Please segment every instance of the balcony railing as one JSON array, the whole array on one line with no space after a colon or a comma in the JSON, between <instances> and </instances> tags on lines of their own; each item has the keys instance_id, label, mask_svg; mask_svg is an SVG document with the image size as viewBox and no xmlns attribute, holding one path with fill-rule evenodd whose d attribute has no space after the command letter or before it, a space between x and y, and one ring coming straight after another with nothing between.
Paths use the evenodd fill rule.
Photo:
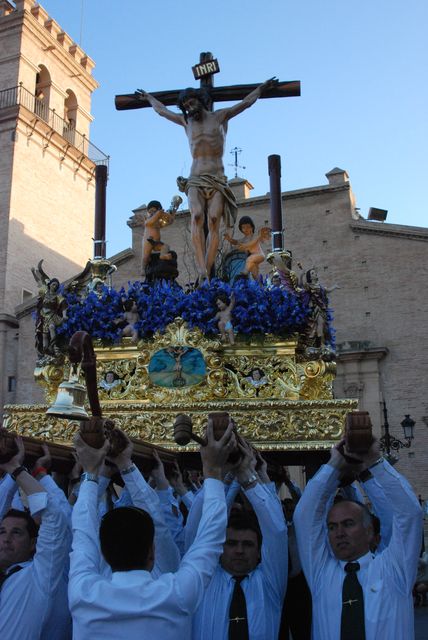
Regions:
<instances>
[{"instance_id":1,"label":"balcony railing","mask_svg":"<svg viewBox=\"0 0 428 640\"><path fill-rule=\"evenodd\" d=\"M49 108L44 102L22 86L22 85L17 86L0 91L0 109L21 105L32 112L49 125L52 129L58 133L69 143L85 155L97 165L104 165L108 166L110 157L105 154L97 147L83 134L77 131L72 123L68 122L59 116L54 110Z\"/></svg>"}]
</instances>

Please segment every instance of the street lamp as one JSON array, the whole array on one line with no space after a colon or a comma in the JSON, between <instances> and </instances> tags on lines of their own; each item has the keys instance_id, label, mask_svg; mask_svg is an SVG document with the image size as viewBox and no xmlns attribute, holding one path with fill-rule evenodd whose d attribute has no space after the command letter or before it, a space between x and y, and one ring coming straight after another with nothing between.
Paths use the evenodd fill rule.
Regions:
<instances>
[{"instance_id":1,"label":"street lamp","mask_svg":"<svg viewBox=\"0 0 428 640\"><path fill-rule=\"evenodd\" d=\"M386 402L382 402L383 407L384 421L384 434L380 439L380 449L386 454L386 458L391 456L391 450L396 451L402 448L409 448L414 437L413 433L414 429L415 421L411 418L409 414L405 414L405 417L401 424L406 442L404 442L395 437L390 434L389 429L388 416Z\"/></svg>"}]
</instances>

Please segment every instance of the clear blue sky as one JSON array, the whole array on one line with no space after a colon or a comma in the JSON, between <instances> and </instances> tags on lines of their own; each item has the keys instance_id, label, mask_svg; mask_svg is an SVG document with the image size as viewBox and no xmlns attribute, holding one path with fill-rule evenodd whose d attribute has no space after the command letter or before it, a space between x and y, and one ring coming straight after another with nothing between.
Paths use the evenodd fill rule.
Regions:
<instances>
[{"instance_id":1,"label":"clear blue sky","mask_svg":"<svg viewBox=\"0 0 428 640\"><path fill-rule=\"evenodd\" d=\"M235 145L243 149L239 162L247 168L239 173L254 185L253 196L268 192L267 156L275 152L282 157L282 191L326 184L325 173L336 166L347 170L362 214L366 218L370 205L389 210L387 222L428 227L427 204L428 88L428 0L293 0L217 0L208 4L192 0L153 2L145 0L41 0L42 6L97 63L93 74L101 86L93 95L91 140L111 157L107 202L108 210L108 255L130 246L130 231L125 224L133 209L156 198L166 206L177 191L175 177L189 174L190 158L184 131L148 109L119 112L114 107L115 93L130 93L140 87L150 92L198 85L190 71L202 51L211 51L220 61L221 73L214 77L217 85L261 82L274 75L281 80L301 80L302 97L260 101L230 123L224 164L234 161L229 153ZM227 167L229 177L233 177L233 167Z\"/></svg>"}]
</instances>

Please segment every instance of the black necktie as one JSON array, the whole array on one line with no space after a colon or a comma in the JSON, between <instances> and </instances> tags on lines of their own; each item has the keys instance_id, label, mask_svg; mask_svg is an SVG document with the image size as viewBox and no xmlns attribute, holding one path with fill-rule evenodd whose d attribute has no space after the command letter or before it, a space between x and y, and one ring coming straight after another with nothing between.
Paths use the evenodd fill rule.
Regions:
<instances>
[{"instance_id":1,"label":"black necktie","mask_svg":"<svg viewBox=\"0 0 428 640\"><path fill-rule=\"evenodd\" d=\"M235 583L234 589L229 610L229 640L249 640L247 616L247 611L245 595L241 586L241 581L248 576L247 575L234 577Z\"/></svg>"},{"instance_id":2,"label":"black necktie","mask_svg":"<svg viewBox=\"0 0 428 640\"><path fill-rule=\"evenodd\" d=\"M357 576L360 566L358 562L350 562L345 565L346 576L343 582L342 595L341 640L365 640L364 602L363 591Z\"/></svg>"},{"instance_id":3,"label":"black necktie","mask_svg":"<svg viewBox=\"0 0 428 640\"><path fill-rule=\"evenodd\" d=\"M24 568L18 565L14 567L7 573L0 573L0 590L1 590L4 583L10 576Z\"/></svg>"}]
</instances>

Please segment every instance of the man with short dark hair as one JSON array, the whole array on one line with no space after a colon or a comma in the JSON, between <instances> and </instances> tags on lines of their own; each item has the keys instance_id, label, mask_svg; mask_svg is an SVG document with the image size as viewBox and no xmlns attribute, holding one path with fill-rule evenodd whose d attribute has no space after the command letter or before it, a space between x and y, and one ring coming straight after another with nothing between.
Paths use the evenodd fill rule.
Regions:
<instances>
[{"instance_id":1,"label":"man with short dark hair","mask_svg":"<svg viewBox=\"0 0 428 640\"><path fill-rule=\"evenodd\" d=\"M64 513L58 506L57 502L46 490L21 464L25 454L21 438L17 439L18 453L8 462L0 463L0 469L8 473L27 497L31 514L13 509L7 510L0 524L0 640L37 640L47 637L46 626L50 619L54 602L60 588L67 556L67 519ZM39 529L32 517L42 518ZM56 630L51 630L49 637L57 639ZM2 500L2 507L7 502ZM3 482L10 480L6 477Z\"/></svg>"},{"instance_id":2,"label":"man with short dark hair","mask_svg":"<svg viewBox=\"0 0 428 640\"><path fill-rule=\"evenodd\" d=\"M155 580L150 573L154 564L153 526L150 516L142 510L120 507L104 516L99 536L97 508L98 475L109 445L99 450L87 446L79 435L75 437L75 445L84 473L78 499L73 512L73 544L71 558L69 597L73 620L75 640L110 639L125 638L129 640L148 638L163 640L185 640L190 637L191 615L197 607L215 568L221 551L226 523L226 508L223 486L221 482L223 465L236 444L231 424L221 439L215 441L211 422L207 430L208 445L200 448L205 479L203 514L195 541L184 557L176 573L165 573ZM111 564L112 576L108 578L101 573L99 546L100 540L105 560ZM135 467L129 459L127 467L120 470L122 476L135 473Z\"/></svg>"},{"instance_id":3,"label":"man with short dark hair","mask_svg":"<svg viewBox=\"0 0 428 640\"><path fill-rule=\"evenodd\" d=\"M375 442L366 454L359 454L360 466L349 463L343 454L344 440L332 449L330 461L310 480L296 509L294 517L301 561L312 594L313 604L313 640L377 640L381 639L408 640L414 636L412 592L420 547L422 519L420 506L407 481L379 456L379 445ZM326 508L336 491L342 477L355 474L356 470L364 473L363 483L374 477L383 490L393 515L391 538L385 549L376 555L371 552L373 529L371 514L365 506L358 502L343 500L330 507L325 523Z\"/></svg>"},{"instance_id":4,"label":"man with short dark hair","mask_svg":"<svg viewBox=\"0 0 428 640\"><path fill-rule=\"evenodd\" d=\"M192 633L193 640L232 640L245 638L251 640L275 640L278 635L282 604L287 580L287 530L280 503L273 484L269 482L265 467L255 472L256 462L253 450L244 440L240 446L242 457L236 472L237 482L232 484L227 495L228 503L240 488L255 511L249 513L244 509L239 512L235 510L229 518L225 542L219 564L194 617ZM192 506L186 527L194 527L194 516L198 509L198 494ZM264 475L261 483L259 473Z\"/></svg>"}]
</instances>

